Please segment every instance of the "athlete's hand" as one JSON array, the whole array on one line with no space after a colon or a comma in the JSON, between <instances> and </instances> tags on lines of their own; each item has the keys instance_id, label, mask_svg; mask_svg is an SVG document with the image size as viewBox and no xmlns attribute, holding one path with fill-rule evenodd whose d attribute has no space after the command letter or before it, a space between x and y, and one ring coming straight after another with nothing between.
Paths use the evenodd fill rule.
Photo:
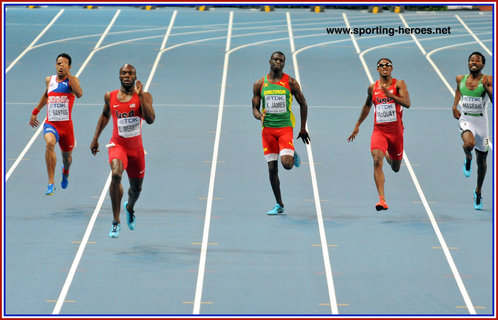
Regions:
<instances>
[{"instance_id":1,"label":"athlete's hand","mask_svg":"<svg viewBox=\"0 0 498 320\"><path fill-rule=\"evenodd\" d=\"M93 140L90 146L90 149L93 155L95 156L99 150L99 145L98 141L94 140Z\"/></svg>"},{"instance_id":2,"label":"athlete's hand","mask_svg":"<svg viewBox=\"0 0 498 320\"><path fill-rule=\"evenodd\" d=\"M460 111L456 108L452 108L452 110L454 118L458 120L459 119L461 115Z\"/></svg>"},{"instance_id":3,"label":"athlete's hand","mask_svg":"<svg viewBox=\"0 0 498 320\"><path fill-rule=\"evenodd\" d=\"M481 78L481 83L482 83L484 87L491 87L492 85L492 78L491 76L483 75L482 80Z\"/></svg>"},{"instance_id":4,"label":"athlete's hand","mask_svg":"<svg viewBox=\"0 0 498 320\"><path fill-rule=\"evenodd\" d=\"M380 87L380 88L384 93L386 96L387 97L391 97L391 92L389 90L389 86L386 84L382 84Z\"/></svg>"},{"instance_id":5,"label":"athlete's hand","mask_svg":"<svg viewBox=\"0 0 498 320\"><path fill-rule=\"evenodd\" d=\"M135 92L139 95L143 93L143 86L142 84L138 79L135 84Z\"/></svg>"},{"instance_id":6,"label":"athlete's hand","mask_svg":"<svg viewBox=\"0 0 498 320\"><path fill-rule=\"evenodd\" d=\"M68 64L64 63L63 62L60 66L62 70L63 74L63 78L64 77L72 75L70 73L70 66Z\"/></svg>"},{"instance_id":7,"label":"athlete's hand","mask_svg":"<svg viewBox=\"0 0 498 320\"><path fill-rule=\"evenodd\" d=\"M39 125L39 121L37 120L37 116L33 114L31 114L31 117L29 123L32 127L37 127Z\"/></svg>"},{"instance_id":8,"label":"athlete's hand","mask_svg":"<svg viewBox=\"0 0 498 320\"><path fill-rule=\"evenodd\" d=\"M347 139L348 142L352 142L356 137L359 132L359 127L357 126L356 125L352 133Z\"/></svg>"},{"instance_id":9,"label":"athlete's hand","mask_svg":"<svg viewBox=\"0 0 498 320\"><path fill-rule=\"evenodd\" d=\"M297 139L301 138L302 140L305 144L309 144L310 140L311 140L307 131L305 130L301 130L298 135L296 139Z\"/></svg>"}]
</instances>

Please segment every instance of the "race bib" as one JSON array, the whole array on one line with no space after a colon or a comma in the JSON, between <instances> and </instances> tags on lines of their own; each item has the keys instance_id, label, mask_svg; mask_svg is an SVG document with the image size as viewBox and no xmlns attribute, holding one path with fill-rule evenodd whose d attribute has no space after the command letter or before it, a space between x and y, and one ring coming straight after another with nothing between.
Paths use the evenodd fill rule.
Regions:
<instances>
[{"instance_id":1,"label":"race bib","mask_svg":"<svg viewBox=\"0 0 498 320\"><path fill-rule=\"evenodd\" d=\"M484 111L484 106L482 97L463 96L461 101L462 105L462 112L467 113L476 114L483 113Z\"/></svg>"},{"instance_id":2,"label":"race bib","mask_svg":"<svg viewBox=\"0 0 498 320\"><path fill-rule=\"evenodd\" d=\"M267 113L276 114L284 113L287 112L286 97L286 95L266 95L265 98L266 105L265 108Z\"/></svg>"},{"instance_id":3,"label":"race bib","mask_svg":"<svg viewBox=\"0 0 498 320\"><path fill-rule=\"evenodd\" d=\"M66 96L48 96L48 121L69 121L69 98Z\"/></svg>"},{"instance_id":4,"label":"race bib","mask_svg":"<svg viewBox=\"0 0 498 320\"><path fill-rule=\"evenodd\" d=\"M393 103L389 103L391 104L382 104L376 105L376 122L378 123L382 123L393 122L397 121L396 105Z\"/></svg>"},{"instance_id":5,"label":"race bib","mask_svg":"<svg viewBox=\"0 0 498 320\"><path fill-rule=\"evenodd\" d=\"M117 119L118 134L122 137L127 138L134 137L140 135L140 118L138 117L129 117L125 118L121 118Z\"/></svg>"}]
</instances>

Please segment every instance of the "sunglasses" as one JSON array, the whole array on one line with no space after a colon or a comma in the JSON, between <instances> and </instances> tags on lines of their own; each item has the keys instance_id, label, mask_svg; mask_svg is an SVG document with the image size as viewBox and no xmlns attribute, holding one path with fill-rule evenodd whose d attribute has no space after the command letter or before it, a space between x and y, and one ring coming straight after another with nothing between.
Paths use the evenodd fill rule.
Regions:
<instances>
[{"instance_id":1,"label":"sunglasses","mask_svg":"<svg viewBox=\"0 0 498 320\"><path fill-rule=\"evenodd\" d=\"M393 65L390 63L381 63L376 66L379 68L386 67L390 67Z\"/></svg>"}]
</instances>

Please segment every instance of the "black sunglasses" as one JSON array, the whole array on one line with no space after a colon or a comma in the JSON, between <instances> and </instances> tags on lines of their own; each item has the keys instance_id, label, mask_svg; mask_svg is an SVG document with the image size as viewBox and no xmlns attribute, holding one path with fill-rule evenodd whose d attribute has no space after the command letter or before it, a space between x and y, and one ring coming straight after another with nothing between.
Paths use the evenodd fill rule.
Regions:
<instances>
[{"instance_id":1,"label":"black sunglasses","mask_svg":"<svg viewBox=\"0 0 498 320\"><path fill-rule=\"evenodd\" d=\"M386 67L390 67L393 65L390 63L381 63L376 66L379 68Z\"/></svg>"}]
</instances>

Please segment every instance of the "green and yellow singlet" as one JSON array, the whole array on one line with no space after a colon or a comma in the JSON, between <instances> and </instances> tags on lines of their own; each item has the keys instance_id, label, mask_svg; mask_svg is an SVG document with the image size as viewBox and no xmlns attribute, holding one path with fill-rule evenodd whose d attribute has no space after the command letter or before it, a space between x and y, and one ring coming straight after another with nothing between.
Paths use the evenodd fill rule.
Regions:
<instances>
[{"instance_id":1,"label":"green and yellow singlet","mask_svg":"<svg viewBox=\"0 0 498 320\"><path fill-rule=\"evenodd\" d=\"M295 123L295 118L291 110L292 96L289 84L289 75L284 73L281 79L278 83L273 83L268 80L268 75L265 75L261 89L262 105L263 111L266 111L263 123L263 127L281 128L284 127L294 127Z\"/></svg>"}]
</instances>

